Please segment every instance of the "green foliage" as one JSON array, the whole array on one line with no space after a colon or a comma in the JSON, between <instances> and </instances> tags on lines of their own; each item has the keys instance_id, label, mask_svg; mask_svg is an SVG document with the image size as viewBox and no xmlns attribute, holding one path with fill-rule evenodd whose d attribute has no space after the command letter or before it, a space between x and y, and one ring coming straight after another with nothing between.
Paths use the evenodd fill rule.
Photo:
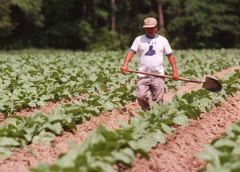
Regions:
<instances>
[{"instance_id":1,"label":"green foliage","mask_svg":"<svg viewBox=\"0 0 240 172\"><path fill-rule=\"evenodd\" d=\"M79 102L69 103L56 108L46 116L39 112L36 112L23 119L17 116L8 117L5 124L0 127L0 157L3 158L10 156L12 149L25 146L31 143L41 143L46 146L48 142L53 139L53 134L60 135L64 129L66 131L76 128L75 125L81 123L102 112L124 106L127 102L135 100L134 90L136 85L133 81L135 74L130 73L126 75L122 75L119 70L119 62L123 60L122 57L125 52L106 52L96 53L74 52L56 52L56 54L45 52L33 55L28 51L19 57L20 53L18 52L3 53L0 59L0 68L1 72L0 107L1 111L7 115L23 108L41 106L48 101L60 101L62 98L71 99L74 95L82 100ZM146 151L155 146L158 142L165 143L164 133L171 135L174 130L171 126L175 124L180 125L188 125L188 116L196 119L201 112L207 112L212 108L212 104L220 105L218 103L225 100L225 95L230 95L234 94L239 86L239 79L240 72L236 70L236 74L222 81L224 88L222 92L217 94L202 90L186 94L182 96L178 95L175 96L172 103L168 103L161 105L152 102L153 110L147 112L139 111L140 116L133 118L129 121L129 125L123 122L118 122L124 129L115 131L107 129L100 125L93 137L84 144L84 148L73 154L82 160L76 160L80 165L90 163L90 166L81 168L90 170L93 169L112 168L112 164L122 163L127 166L130 166L130 160L134 159L132 155L137 152L144 157L148 158ZM208 74L229 66L239 64L239 50L204 51L177 51L179 59L179 72L186 76L201 77ZM136 57L129 66L129 68L136 68L138 60ZM66 166L74 165L75 161L64 161ZM193 75L192 68L201 71L199 75ZM170 66L166 64L166 70L170 73ZM203 63L195 59L201 58ZM219 56L213 56L213 54L219 54ZM71 160L77 157L70 157ZM102 152L106 148L107 152ZM53 169L58 167L54 166ZM84 67L78 65L84 65Z\"/></svg>"},{"instance_id":2,"label":"green foliage","mask_svg":"<svg viewBox=\"0 0 240 172\"><path fill-rule=\"evenodd\" d=\"M29 20L34 22L35 26L43 26L43 23L44 17L41 13L41 10L42 0L33 0L35 1L27 0L12 0L12 4L18 6L25 14L28 19Z\"/></svg>"},{"instance_id":3,"label":"green foliage","mask_svg":"<svg viewBox=\"0 0 240 172\"><path fill-rule=\"evenodd\" d=\"M0 5L1 3L0 10L0 41L1 39L0 48L1 48L5 49L6 44L3 44L2 40L3 42L5 39L9 39L10 35L11 37L11 32L14 28L15 22L14 24L11 20L10 13L11 13L10 6L11 4L9 0L0 0Z\"/></svg>"},{"instance_id":4,"label":"green foliage","mask_svg":"<svg viewBox=\"0 0 240 172\"><path fill-rule=\"evenodd\" d=\"M152 103L153 109L146 112L140 111L140 115L135 117L130 118L128 125L122 121L118 122L124 127L120 130L115 130L106 128L100 124L96 130L91 132L91 136L86 139L81 145L74 148L67 153L61 155L53 165L40 164L36 169L29 169L33 172L50 171L54 171L57 169L60 171L65 171L70 169L73 171L115 171L113 167L117 168L117 165L122 164L129 168L131 167L131 160L135 160L135 154L138 153L143 157L149 159L147 151L153 147L155 147L158 142L165 143L164 133L171 135L174 130L171 126L175 124L188 125L188 118L190 115L186 106L190 105L190 108L199 109L206 109L210 110L211 108L210 104L218 102L222 100L224 101L225 93L228 89L225 85L223 88L224 91L219 93L214 93L204 90L195 91L181 96L180 95L175 97L173 102L162 104ZM219 169L238 169L237 160L235 164L227 164L224 168L218 164L220 164L231 158L228 154L222 153L218 150L207 145L205 149L208 153L198 155L210 162L216 162L217 166L216 170ZM238 156L239 151L238 144L234 142L239 138L232 138L240 133L237 129L239 130L240 126L234 127L227 131L228 135L231 137L231 141L219 139L214 142L216 148L223 150L229 151ZM236 73L231 75L229 78L224 79L223 83L231 83L233 80L239 83L240 79L240 72L236 70ZM240 84L232 86L238 88ZM233 89L233 93L237 93ZM233 158L235 161L236 157Z\"/></svg>"},{"instance_id":5,"label":"green foliage","mask_svg":"<svg viewBox=\"0 0 240 172\"><path fill-rule=\"evenodd\" d=\"M172 45L177 48L185 48L189 47L194 48L219 48L223 46L228 48L232 46L238 42L237 38L240 34L239 27L239 22L240 20L239 15L235 15L240 12L235 7L239 5L239 1L208 1L206 0L202 1L192 0L187 1L176 1L171 5L167 1L165 3L167 7L166 12L169 16L169 20L171 20L167 26L168 33L169 37L173 38L171 34L175 35L173 40ZM173 10L178 12L177 15L172 13ZM229 35L228 39L223 35ZM231 40L233 41L231 44Z\"/></svg>"},{"instance_id":6,"label":"green foliage","mask_svg":"<svg viewBox=\"0 0 240 172\"><path fill-rule=\"evenodd\" d=\"M84 53L75 54L71 52L66 59L65 53L54 55L47 56L41 55L34 56L28 55L18 56L8 56L8 59L3 53L2 57L2 64L0 64L1 75L0 106L0 110L6 116L10 113L29 107L44 106L45 102L50 101L55 102L64 98L70 100L74 95L82 99L86 106L87 107L90 103L93 106L102 106L102 110L109 110L116 106L121 106L125 104L127 100L131 100L134 99L134 94L127 94L134 89L132 81L134 74L126 76L123 75L117 70L120 58L115 58L123 56L123 52L109 53L98 53L99 62L95 60L96 54L89 54L85 56ZM103 97L101 98L91 93L102 90L105 91L99 94ZM85 68L79 67L79 64L85 64L89 67ZM123 85L128 81L132 84L128 86ZM89 97L80 97L79 94L85 94ZM89 113L89 111L81 110L81 112ZM118 88L115 87L122 84L122 87ZM111 91L107 90L111 87ZM82 110L85 106L81 106Z\"/></svg>"},{"instance_id":7,"label":"green foliage","mask_svg":"<svg viewBox=\"0 0 240 172\"><path fill-rule=\"evenodd\" d=\"M147 1L143 0L127 0L115 1L115 6L111 9L111 1L107 0L86 0L82 1L78 0L71 0L67 1L61 0L53 0L49 1L37 0L0 0L1 5L0 10L0 49L19 49L35 47L38 48L79 49L98 51L126 49L131 45L135 37L144 33L142 26L144 18L151 16L158 18L159 14L158 7L159 0L151 0ZM190 0L185 1L181 0L161 0L164 20L164 34L170 41L171 46L174 48L235 48L239 47L239 37L240 33L239 29L240 11L238 7L240 2L239 0L231 0L227 1L223 0L204 1ZM112 9L115 13L115 22L116 30L111 32L112 16Z\"/></svg>"},{"instance_id":8,"label":"green foliage","mask_svg":"<svg viewBox=\"0 0 240 172\"><path fill-rule=\"evenodd\" d=\"M50 114L47 116L40 112L36 112L33 114L23 118L18 116L11 116L6 119L4 124L0 126L0 159L8 158L11 154L11 150L15 147L26 147L26 145L31 143L38 144L40 141L44 146L48 146L47 145L46 141L52 141L54 137L53 133L54 134L61 135L64 127L64 129L71 129L76 128L72 118L64 114Z\"/></svg>"},{"instance_id":9,"label":"green foliage","mask_svg":"<svg viewBox=\"0 0 240 172\"><path fill-rule=\"evenodd\" d=\"M105 51L112 50L116 51L120 49L125 49L130 48L127 46L130 39L129 36L130 38L129 34L122 35L117 33L117 32L108 31L107 27L100 29L99 28L98 35L94 35L95 39L95 41L89 45L88 49L91 51Z\"/></svg>"},{"instance_id":10,"label":"green foliage","mask_svg":"<svg viewBox=\"0 0 240 172\"><path fill-rule=\"evenodd\" d=\"M11 55L7 53L0 54L0 82L1 86L0 93L0 112L7 115L28 107L33 107L44 106L46 102L50 101L55 102L64 99L70 100L74 95L82 100L82 105L70 104L66 108L71 110L75 113L77 108L79 113L85 113L84 118L80 117L79 121L83 120L104 111L123 106L130 100L135 100L134 89L135 91L135 74L129 73L126 75L122 75L119 69L119 64L123 62L123 58L126 53L122 51L110 52L89 53L83 52L58 52L58 51L45 55L44 52L37 54L32 54L32 52L17 52ZM231 66L239 65L240 61L239 57L239 50L227 50L223 50L179 51L175 52L179 75L183 77L192 79L201 78ZM172 88L177 89L176 85L181 86L181 81L166 80L165 89L167 90ZM172 69L166 57L164 61L165 70L168 75L171 75ZM128 67L135 70L139 59L134 57ZM192 109L188 111L195 111L197 114L197 109ZM90 104L92 107L91 111L88 109ZM99 92L99 95L93 94L97 92ZM86 96L79 96L83 94ZM128 82L128 86L125 85Z\"/></svg>"}]
</instances>

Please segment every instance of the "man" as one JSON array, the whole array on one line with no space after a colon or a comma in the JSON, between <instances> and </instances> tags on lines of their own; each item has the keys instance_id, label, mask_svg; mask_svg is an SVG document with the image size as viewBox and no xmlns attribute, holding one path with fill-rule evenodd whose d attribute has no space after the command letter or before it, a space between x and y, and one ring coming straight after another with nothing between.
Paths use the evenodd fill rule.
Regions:
<instances>
[{"instance_id":1,"label":"man","mask_svg":"<svg viewBox=\"0 0 240 172\"><path fill-rule=\"evenodd\" d=\"M135 53L139 52L139 60L138 71L153 73L157 74L164 75L163 60L163 55L166 55L173 69L173 73L172 75L174 80L178 80L179 78L176 65L175 59L171 48L166 38L157 34L157 20L151 17L145 19L143 27L145 30L145 34L136 38L126 56L123 66L121 67L121 71L123 74L127 72L127 68L128 64L132 58ZM138 79L136 87L136 96L138 101L140 105L143 110L150 110L149 99L150 98L149 91L151 91L152 95L152 100L158 103L163 103L165 79L148 75L138 74L137 77Z\"/></svg>"}]
</instances>

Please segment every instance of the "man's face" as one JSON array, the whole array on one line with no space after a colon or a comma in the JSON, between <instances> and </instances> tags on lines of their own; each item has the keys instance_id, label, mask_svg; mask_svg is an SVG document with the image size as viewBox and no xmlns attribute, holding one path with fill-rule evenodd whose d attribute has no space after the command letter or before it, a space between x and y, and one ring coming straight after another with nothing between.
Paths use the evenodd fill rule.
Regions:
<instances>
[{"instance_id":1,"label":"man's face","mask_svg":"<svg viewBox=\"0 0 240 172\"><path fill-rule=\"evenodd\" d=\"M156 36L157 27L152 27L154 28L145 28L145 33L146 31L147 36L152 38Z\"/></svg>"}]
</instances>

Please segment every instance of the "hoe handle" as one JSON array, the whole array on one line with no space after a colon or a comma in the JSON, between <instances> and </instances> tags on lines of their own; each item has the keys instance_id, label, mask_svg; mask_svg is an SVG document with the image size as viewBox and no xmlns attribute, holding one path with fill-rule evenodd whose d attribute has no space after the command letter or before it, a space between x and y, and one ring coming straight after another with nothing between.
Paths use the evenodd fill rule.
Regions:
<instances>
[{"instance_id":1,"label":"hoe handle","mask_svg":"<svg viewBox=\"0 0 240 172\"><path fill-rule=\"evenodd\" d=\"M149 75L157 77L168 78L173 79L173 77L172 76L162 75L151 73L144 72L138 71L127 69L128 72L138 73L143 74ZM195 80L191 79L179 78L179 80L190 82L199 83L205 83L203 81Z\"/></svg>"}]
</instances>

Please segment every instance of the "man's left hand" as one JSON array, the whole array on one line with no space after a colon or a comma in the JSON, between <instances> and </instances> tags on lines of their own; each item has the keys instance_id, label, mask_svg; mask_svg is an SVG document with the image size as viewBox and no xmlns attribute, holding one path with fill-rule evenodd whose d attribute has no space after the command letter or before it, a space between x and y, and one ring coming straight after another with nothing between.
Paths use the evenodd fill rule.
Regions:
<instances>
[{"instance_id":1,"label":"man's left hand","mask_svg":"<svg viewBox=\"0 0 240 172\"><path fill-rule=\"evenodd\" d=\"M172 76L174 81L175 79L176 81L180 79L179 78L178 72L174 71L173 72Z\"/></svg>"}]
</instances>

